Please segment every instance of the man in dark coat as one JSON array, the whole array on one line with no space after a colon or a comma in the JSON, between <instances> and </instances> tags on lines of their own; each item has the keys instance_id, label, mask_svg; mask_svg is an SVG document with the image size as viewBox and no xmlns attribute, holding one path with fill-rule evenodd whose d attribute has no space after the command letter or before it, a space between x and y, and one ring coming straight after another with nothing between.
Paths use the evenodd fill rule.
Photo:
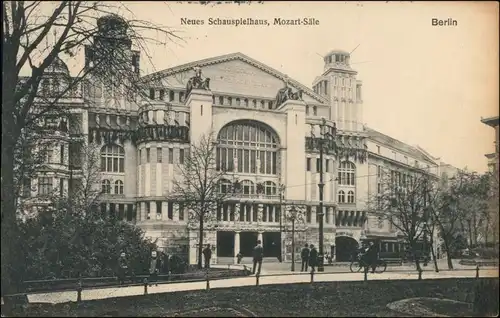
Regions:
<instances>
[{"instance_id":1,"label":"man in dark coat","mask_svg":"<svg viewBox=\"0 0 500 318\"><path fill-rule=\"evenodd\" d=\"M317 266L318 262L318 252L313 244L310 245L309 260L309 266L310 266L312 271L315 271L315 267Z\"/></svg>"},{"instance_id":2,"label":"man in dark coat","mask_svg":"<svg viewBox=\"0 0 500 318\"><path fill-rule=\"evenodd\" d=\"M121 253L118 259L118 276L119 282L120 284L124 284L126 276L128 273L128 261L125 252L121 252Z\"/></svg>"},{"instance_id":3,"label":"man in dark coat","mask_svg":"<svg viewBox=\"0 0 500 318\"><path fill-rule=\"evenodd\" d=\"M212 255L212 251L209 243L203 251L205 268L208 269L210 266L210 260Z\"/></svg>"},{"instance_id":4,"label":"man in dark coat","mask_svg":"<svg viewBox=\"0 0 500 318\"><path fill-rule=\"evenodd\" d=\"M304 248L303 248L301 252L301 256L302 262L301 271L307 271L309 266L309 257L310 251L308 247L308 244L306 243Z\"/></svg>"},{"instance_id":5,"label":"man in dark coat","mask_svg":"<svg viewBox=\"0 0 500 318\"><path fill-rule=\"evenodd\" d=\"M374 273L377 265L378 257L378 250L377 245L372 242L370 242L364 256L366 265L367 266L371 267L372 271L370 272Z\"/></svg>"},{"instance_id":6,"label":"man in dark coat","mask_svg":"<svg viewBox=\"0 0 500 318\"><path fill-rule=\"evenodd\" d=\"M257 244L254 248L253 253L253 267L252 274L255 274L257 264L258 264L257 275L259 275L261 271L262 262L263 258L263 248L260 240L257 240Z\"/></svg>"}]
</instances>

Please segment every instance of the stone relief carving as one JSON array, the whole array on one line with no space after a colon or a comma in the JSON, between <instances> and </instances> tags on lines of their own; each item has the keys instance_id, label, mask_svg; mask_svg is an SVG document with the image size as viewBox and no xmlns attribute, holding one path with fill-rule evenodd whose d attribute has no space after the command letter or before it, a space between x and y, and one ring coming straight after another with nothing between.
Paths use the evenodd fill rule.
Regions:
<instances>
[{"instance_id":1,"label":"stone relief carving","mask_svg":"<svg viewBox=\"0 0 500 318\"><path fill-rule=\"evenodd\" d=\"M204 78L203 80L201 68L199 67L194 67L195 75L188 80L186 87L186 96L190 96L189 95L192 90L193 89L197 89L210 90L209 83L210 85L210 78Z\"/></svg>"}]
</instances>

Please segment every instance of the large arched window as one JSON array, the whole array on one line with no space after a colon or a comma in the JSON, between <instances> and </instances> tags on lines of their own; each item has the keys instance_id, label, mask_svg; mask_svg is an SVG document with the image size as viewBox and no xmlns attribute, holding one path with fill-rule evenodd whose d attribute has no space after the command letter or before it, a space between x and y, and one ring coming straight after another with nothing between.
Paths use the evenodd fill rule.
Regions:
<instances>
[{"instance_id":1,"label":"large arched window","mask_svg":"<svg viewBox=\"0 0 500 318\"><path fill-rule=\"evenodd\" d=\"M264 187L265 185L265 195L269 196L278 194L277 193L277 188L275 183L271 181L266 181Z\"/></svg>"},{"instance_id":2,"label":"large arched window","mask_svg":"<svg viewBox=\"0 0 500 318\"><path fill-rule=\"evenodd\" d=\"M338 203L345 203L345 192L342 190L341 189L338 193Z\"/></svg>"},{"instance_id":3,"label":"large arched window","mask_svg":"<svg viewBox=\"0 0 500 318\"><path fill-rule=\"evenodd\" d=\"M229 193L231 190L231 182L229 180L225 179L220 179L219 181L220 193Z\"/></svg>"},{"instance_id":4,"label":"large arched window","mask_svg":"<svg viewBox=\"0 0 500 318\"><path fill-rule=\"evenodd\" d=\"M355 165L351 162L350 162L345 161L340 163L338 173L338 179L339 185L342 185L355 186L355 179L356 181L355 173Z\"/></svg>"},{"instance_id":5,"label":"large arched window","mask_svg":"<svg viewBox=\"0 0 500 318\"><path fill-rule=\"evenodd\" d=\"M216 155L217 165L217 170L256 174L265 174L276 175L278 171L279 141L278 137L272 129L260 123L251 121L238 121L227 125L221 129L218 135L218 146Z\"/></svg>"},{"instance_id":6,"label":"large arched window","mask_svg":"<svg viewBox=\"0 0 500 318\"><path fill-rule=\"evenodd\" d=\"M255 187L253 182L249 180L244 180L242 181L243 187L243 194L249 195L254 194L255 194Z\"/></svg>"},{"instance_id":7,"label":"large arched window","mask_svg":"<svg viewBox=\"0 0 500 318\"><path fill-rule=\"evenodd\" d=\"M101 171L109 172L124 173L124 161L125 153L123 148L119 146L115 145L105 145L101 150Z\"/></svg>"},{"instance_id":8,"label":"large arched window","mask_svg":"<svg viewBox=\"0 0 500 318\"><path fill-rule=\"evenodd\" d=\"M102 180L102 193L106 194L110 194L111 192L111 184L109 180Z\"/></svg>"},{"instance_id":9,"label":"large arched window","mask_svg":"<svg viewBox=\"0 0 500 318\"><path fill-rule=\"evenodd\" d=\"M122 181L121 180L117 180L116 182L115 180L115 188L114 193L117 194L123 194L124 192L124 186Z\"/></svg>"},{"instance_id":10,"label":"large arched window","mask_svg":"<svg viewBox=\"0 0 500 318\"><path fill-rule=\"evenodd\" d=\"M352 191L348 191L347 198L347 203L354 203L355 198L354 196L354 192Z\"/></svg>"}]
</instances>

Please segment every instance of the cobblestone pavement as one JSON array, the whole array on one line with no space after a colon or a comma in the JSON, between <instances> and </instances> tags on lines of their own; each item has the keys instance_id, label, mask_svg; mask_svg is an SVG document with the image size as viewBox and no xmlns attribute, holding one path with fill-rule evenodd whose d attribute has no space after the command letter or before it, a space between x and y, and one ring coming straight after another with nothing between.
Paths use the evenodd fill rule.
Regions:
<instances>
[{"instance_id":1,"label":"cobblestone pavement","mask_svg":"<svg viewBox=\"0 0 500 318\"><path fill-rule=\"evenodd\" d=\"M90 300L129 296L140 295L144 294L144 286L132 286L130 287L119 287L90 289L82 291L82 300ZM263 271L259 279L259 285L276 284L305 283L312 281L310 273L292 273L288 272L281 274ZM30 303L61 303L78 300L76 291L66 291L64 292L58 292L34 294L29 294L28 299ZM148 287L148 294L206 289L206 282L191 282L187 283L181 283L159 284L158 286ZM360 281L364 279L364 273L330 273L326 272L321 274L316 273L314 276L314 282L343 281ZM458 269L453 271L441 271L437 273L433 271L425 271L422 275L422 279L470 278L475 276L475 270ZM253 276L226 279L210 281L210 289L221 288L247 286L255 285L257 277ZM418 279L418 274L415 270L406 272L400 271L390 271L380 274L368 274L368 280L399 280L404 279L413 280ZM480 269L480 277L498 277L498 268Z\"/></svg>"}]
</instances>

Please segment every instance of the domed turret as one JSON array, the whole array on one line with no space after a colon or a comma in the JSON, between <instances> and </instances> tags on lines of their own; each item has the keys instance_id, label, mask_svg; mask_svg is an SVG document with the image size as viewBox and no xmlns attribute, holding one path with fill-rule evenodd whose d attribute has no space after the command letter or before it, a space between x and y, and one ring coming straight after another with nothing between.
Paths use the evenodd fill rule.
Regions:
<instances>
[{"instance_id":1,"label":"domed turret","mask_svg":"<svg viewBox=\"0 0 500 318\"><path fill-rule=\"evenodd\" d=\"M325 71L331 68L344 69L350 69L350 53L346 51L342 50L332 50L324 56L325 67Z\"/></svg>"},{"instance_id":2,"label":"domed turret","mask_svg":"<svg viewBox=\"0 0 500 318\"><path fill-rule=\"evenodd\" d=\"M127 24L126 20L121 17L117 15L108 15L97 19L97 23L100 34L115 38L120 37L127 37L128 24Z\"/></svg>"}]
</instances>

